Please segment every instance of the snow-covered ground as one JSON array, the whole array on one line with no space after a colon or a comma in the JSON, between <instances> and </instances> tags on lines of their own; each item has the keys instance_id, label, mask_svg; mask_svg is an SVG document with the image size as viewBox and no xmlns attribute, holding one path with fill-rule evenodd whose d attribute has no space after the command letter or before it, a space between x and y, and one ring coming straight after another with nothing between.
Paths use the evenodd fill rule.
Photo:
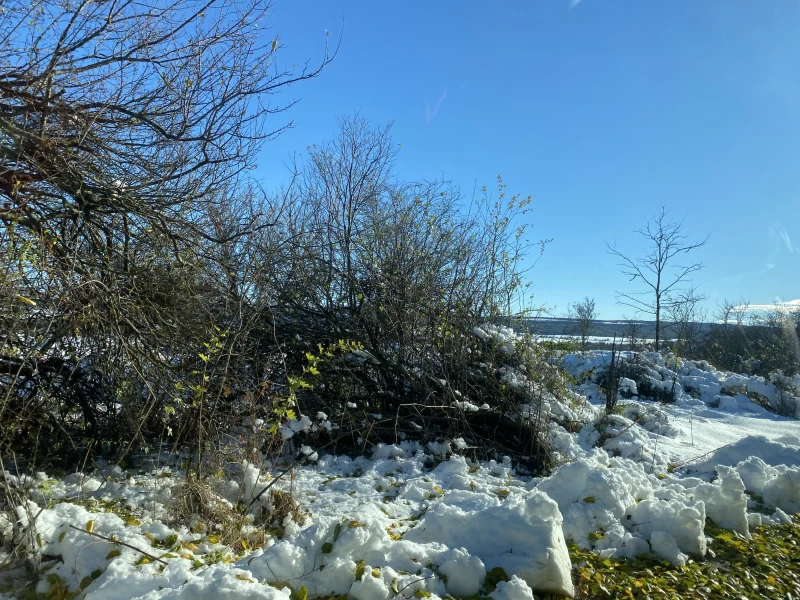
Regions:
<instances>
[{"instance_id":1,"label":"snow-covered ground","mask_svg":"<svg viewBox=\"0 0 800 600\"><path fill-rule=\"evenodd\" d=\"M17 541L55 559L43 561L39 592L80 591L86 600L254 598L275 599L347 595L355 600L488 596L497 600L529 600L533 593L573 594L568 541L605 556L633 557L645 553L679 564L705 555L712 541L703 533L707 518L746 537L753 526L790 521L790 514L800 512L800 421L768 412L762 405L797 406L789 381L769 381L716 371L710 365L650 357L641 358L648 386L676 389L676 403L664 406L638 398L641 381L621 380L620 413L602 420L602 398L592 375L601 371L611 355L597 352L564 357L564 366L577 378L576 397L550 401L552 413L577 415L583 423L571 433L554 420L547 430L563 464L545 479L518 474L507 457L479 464L463 457L466 441L457 438L423 446L415 442L375 446L366 458L320 455L315 463L297 467L273 485L292 494L308 514L304 524L285 518L281 531L255 548L257 523L242 530L239 544L223 545L219 531L205 531L174 520L169 508L181 483L180 473L159 468L127 473L117 468L52 480L42 473L26 482L5 477L31 490L30 504L0 518L0 539L12 536L11 520L18 520ZM243 463L239 478L210 478L215 490L227 503L248 502L278 474ZM1 599L11 599L21 573L0 571L0 585L10 586ZM269 493L249 508L253 518L272 507ZM299 442L314 419L292 429Z\"/></svg>"}]
</instances>

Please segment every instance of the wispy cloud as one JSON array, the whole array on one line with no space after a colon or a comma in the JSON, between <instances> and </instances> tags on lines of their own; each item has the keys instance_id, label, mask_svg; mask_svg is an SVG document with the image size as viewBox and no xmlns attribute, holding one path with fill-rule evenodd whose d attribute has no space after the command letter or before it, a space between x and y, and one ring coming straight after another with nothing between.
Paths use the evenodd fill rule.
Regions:
<instances>
[{"instance_id":1,"label":"wispy cloud","mask_svg":"<svg viewBox=\"0 0 800 600\"><path fill-rule=\"evenodd\" d=\"M570 9L574 9L581 1L582 0L570 0Z\"/></svg>"},{"instance_id":2,"label":"wispy cloud","mask_svg":"<svg viewBox=\"0 0 800 600\"><path fill-rule=\"evenodd\" d=\"M738 308L745 308L751 312L768 311L775 310L784 311L800 309L800 299L786 301L782 301L777 298L773 304L753 304L737 307Z\"/></svg>"},{"instance_id":3,"label":"wispy cloud","mask_svg":"<svg viewBox=\"0 0 800 600\"><path fill-rule=\"evenodd\" d=\"M777 267L774 263L768 263L765 268L755 272L742 273L724 278L730 281L740 282L744 279L761 276L771 271Z\"/></svg>"},{"instance_id":4,"label":"wispy cloud","mask_svg":"<svg viewBox=\"0 0 800 600\"><path fill-rule=\"evenodd\" d=\"M432 110L429 104L427 98L425 102L426 123L430 123L434 120L437 115L440 108L447 95L447 87L445 86L437 101Z\"/></svg>"},{"instance_id":5,"label":"wispy cloud","mask_svg":"<svg viewBox=\"0 0 800 600\"><path fill-rule=\"evenodd\" d=\"M783 249L787 250L791 254L800 254L800 248L795 246L786 228L780 223L774 223L771 227L770 231L772 236L775 237Z\"/></svg>"}]
</instances>

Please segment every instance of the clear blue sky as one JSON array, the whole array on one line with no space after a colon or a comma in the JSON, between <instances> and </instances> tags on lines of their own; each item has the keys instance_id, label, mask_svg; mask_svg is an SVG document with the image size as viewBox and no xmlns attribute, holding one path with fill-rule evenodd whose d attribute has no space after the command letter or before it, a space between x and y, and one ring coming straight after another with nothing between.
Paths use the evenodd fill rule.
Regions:
<instances>
[{"instance_id":1,"label":"clear blue sky","mask_svg":"<svg viewBox=\"0 0 800 600\"><path fill-rule=\"evenodd\" d=\"M695 255L707 266L693 281L708 297L710 310L722 299L743 297L756 304L800 298L800 3L796 0L612 0L533 0L513 2L275 0L272 25L283 46L279 58L285 64L320 58L328 30L332 44L343 34L339 56L317 80L296 86L280 97L301 99L286 115L296 126L266 146L258 172L268 183L286 180L286 156L334 134L336 117L358 111L375 123L394 120L394 140L402 144L398 174L407 179L446 177L469 194L476 183L492 185L501 173L511 192L534 196L530 222L534 238L554 238L532 274L537 300L563 313L568 302L594 296L603 319L633 313L615 303L615 291L632 289L604 248L604 238L635 254L642 250L633 232L664 203L675 218L686 217L686 233L698 237L710 234L709 244Z\"/></svg>"}]
</instances>

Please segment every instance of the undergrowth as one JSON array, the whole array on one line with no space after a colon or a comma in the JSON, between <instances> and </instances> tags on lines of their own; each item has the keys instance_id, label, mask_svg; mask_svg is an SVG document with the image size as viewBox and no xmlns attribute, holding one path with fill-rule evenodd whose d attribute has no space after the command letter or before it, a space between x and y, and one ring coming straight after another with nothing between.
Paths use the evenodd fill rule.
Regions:
<instances>
[{"instance_id":1,"label":"undergrowth","mask_svg":"<svg viewBox=\"0 0 800 600\"><path fill-rule=\"evenodd\" d=\"M749 540L736 533L718 528L710 524L706 528L706 535L715 538L707 557L701 561L690 560L686 566L678 566L647 556L635 560L603 559L593 552L570 545L577 599L613 598L648 599L684 599L689 598L712 599L783 599L800 597L800 521L796 520L794 524L756 528Z\"/></svg>"}]
</instances>

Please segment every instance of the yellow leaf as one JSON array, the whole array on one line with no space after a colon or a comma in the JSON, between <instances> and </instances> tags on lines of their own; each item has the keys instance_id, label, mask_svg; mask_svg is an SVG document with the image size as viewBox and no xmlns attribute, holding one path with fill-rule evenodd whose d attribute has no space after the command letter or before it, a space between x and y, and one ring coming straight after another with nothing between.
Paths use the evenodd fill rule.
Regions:
<instances>
[{"instance_id":1,"label":"yellow leaf","mask_svg":"<svg viewBox=\"0 0 800 600\"><path fill-rule=\"evenodd\" d=\"M85 528L87 532L93 532L95 520L89 520L86 524Z\"/></svg>"},{"instance_id":2,"label":"yellow leaf","mask_svg":"<svg viewBox=\"0 0 800 600\"><path fill-rule=\"evenodd\" d=\"M245 581L252 583L254 582L253 579L252 579L240 574L236 574L235 577L240 580Z\"/></svg>"},{"instance_id":3,"label":"yellow leaf","mask_svg":"<svg viewBox=\"0 0 800 600\"><path fill-rule=\"evenodd\" d=\"M189 551L193 552L197 550L197 545L193 543L186 541L182 541L181 544L182 548Z\"/></svg>"},{"instance_id":4,"label":"yellow leaf","mask_svg":"<svg viewBox=\"0 0 800 600\"><path fill-rule=\"evenodd\" d=\"M220 542L220 536L218 535L212 535L208 537L208 541L213 544L216 544Z\"/></svg>"},{"instance_id":5,"label":"yellow leaf","mask_svg":"<svg viewBox=\"0 0 800 600\"><path fill-rule=\"evenodd\" d=\"M29 305L30 306L37 306L36 302L28 298L21 295L17 295L17 299L25 304Z\"/></svg>"},{"instance_id":6,"label":"yellow leaf","mask_svg":"<svg viewBox=\"0 0 800 600\"><path fill-rule=\"evenodd\" d=\"M62 542L66 534L66 532L61 532L58 537L58 541L59 543Z\"/></svg>"}]
</instances>

